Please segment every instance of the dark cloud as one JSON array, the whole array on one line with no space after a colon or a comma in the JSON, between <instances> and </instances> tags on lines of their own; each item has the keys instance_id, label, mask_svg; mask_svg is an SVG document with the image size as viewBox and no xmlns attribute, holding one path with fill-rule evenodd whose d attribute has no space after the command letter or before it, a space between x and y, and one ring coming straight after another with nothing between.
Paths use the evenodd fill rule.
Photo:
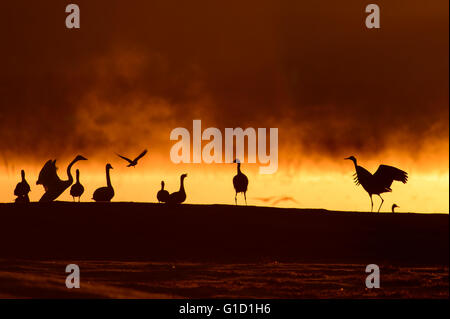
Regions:
<instances>
[{"instance_id":1,"label":"dark cloud","mask_svg":"<svg viewBox=\"0 0 450 319\"><path fill-rule=\"evenodd\" d=\"M359 1L340 2L332 1L230 1L222 2L200 1L79 1L82 16L80 30L67 30L64 26L64 3L60 1L33 2L25 1L10 1L4 5L0 23L2 41L0 87L0 152L5 155L46 157L83 151L90 153L148 145L167 150L170 130L180 125L190 127L192 119L200 118L209 126L226 127L279 127L281 148L327 156L334 156L344 153L373 154L392 148L413 156L430 141L448 140L448 1L407 1L378 1L382 11L381 30L365 30L364 25L364 4Z\"/></svg>"}]
</instances>

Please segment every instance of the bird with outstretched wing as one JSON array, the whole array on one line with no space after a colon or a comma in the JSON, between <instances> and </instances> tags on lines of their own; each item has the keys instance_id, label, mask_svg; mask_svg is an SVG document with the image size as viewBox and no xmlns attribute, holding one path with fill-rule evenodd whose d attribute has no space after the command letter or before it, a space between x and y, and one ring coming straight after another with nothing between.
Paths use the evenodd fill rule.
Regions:
<instances>
[{"instance_id":1,"label":"bird with outstretched wing","mask_svg":"<svg viewBox=\"0 0 450 319\"><path fill-rule=\"evenodd\" d=\"M394 181L399 181L404 184L408 181L408 176L406 172L394 167L386 165L380 165L377 170L373 175L375 182L381 190L384 190L389 192L392 191L390 187Z\"/></svg>"},{"instance_id":2,"label":"bird with outstretched wing","mask_svg":"<svg viewBox=\"0 0 450 319\"><path fill-rule=\"evenodd\" d=\"M381 196L382 193L388 192L392 192L391 186L394 181L399 181L405 184L408 179L408 174L404 171L394 167L386 165L379 165L378 169L373 175L367 170L363 167L357 164L357 159L353 156L351 156L344 159L348 160L352 160L355 168L354 181L357 186L362 184L362 186L370 196L371 204L371 211L373 211L373 204L372 195L377 195L381 198L381 203L378 209L378 213L379 212L384 201L384 200Z\"/></svg>"}]
</instances>

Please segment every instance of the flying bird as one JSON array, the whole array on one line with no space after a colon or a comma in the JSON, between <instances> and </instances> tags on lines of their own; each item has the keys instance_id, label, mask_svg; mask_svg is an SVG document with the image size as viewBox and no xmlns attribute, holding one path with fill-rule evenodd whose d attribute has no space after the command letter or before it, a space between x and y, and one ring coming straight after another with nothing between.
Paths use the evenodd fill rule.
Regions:
<instances>
[{"instance_id":1,"label":"flying bird","mask_svg":"<svg viewBox=\"0 0 450 319\"><path fill-rule=\"evenodd\" d=\"M237 173L238 174L233 177L233 185L235 189L235 203L237 206L237 194L241 192L243 193L245 201L246 206L247 205L246 198L246 194L248 186L248 179L246 175L242 173L240 168L241 164L239 159L235 159L232 163L237 163Z\"/></svg>"},{"instance_id":2,"label":"flying bird","mask_svg":"<svg viewBox=\"0 0 450 319\"><path fill-rule=\"evenodd\" d=\"M161 203L161 202L166 203L168 201L169 197L169 193L168 191L164 189L165 185L164 181L161 181L161 189L158 191L157 196L158 202Z\"/></svg>"},{"instance_id":3,"label":"flying bird","mask_svg":"<svg viewBox=\"0 0 450 319\"><path fill-rule=\"evenodd\" d=\"M97 202L110 202L111 200L114 196L114 190L111 183L110 176L110 169L114 169L113 168L109 163L106 166L106 174L107 186L96 189L93 195L93 199Z\"/></svg>"},{"instance_id":4,"label":"flying bird","mask_svg":"<svg viewBox=\"0 0 450 319\"><path fill-rule=\"evenodd\" d=\"M280 203L281 202L290 202L288 201L298 204L298 201L294 199L296 198L294 198L289 196L283 196L285 197L281 197L276 200L272 203L272 205L276 205Z\"/></svg>"},{"instance_id":5,"label":"flying bird","mask_svg":"<svg viewBox=\"0 0 450 319\"><path fill-rule=\"evenodd\" d=\"M84 192L84 188L82 184L80 183L79 178L80 174L79 169L76 169L76 183L72 185L70 192L71 196L72 196L74 201L75 201L75 198L78 197L80 203L81 196Z\"/></svg>"},{"instance_id":6,"label":"flying bird","mask_svg":"<svg viewBox=\"0 0 450 319\"><path fill-rule=\"evenodd\" d=\"M400 181L405 184L408 178L408 174L400 169L390 166L384 165L380 165L377 170L373 175L363 167L357 165L357 159L353 155L344 159L348 160L352 160L354 164L356 172L354 175L354 180L357 186L361 184L369 195L371 200L371 213L373 210L373 204L372 195L378 195L382 201L378 209L378 214L384 201L384 200L381 196L382 193L388 192L392 192L392 189L390 187L393 181Z\"/></svg>"},{"instance_id":7,"label":"flying bird","mask_svg":"<svg viewBox=\"0 0 450 319\"><path fill-rule=\"evenodd\" d=\"M29 198L28 194L31 190L29 185L25 178L25 171L21 169L21 182L18 183L14 191L14 195L17 196L16 201L17 202L24 202L28 203L29 202Z\"/></svg>"},{"instance_id":8,"label":"flying bird","mask_svg":"<svg viewBox=\"0 0 450 319\"><path fill-rule=\"evenodd\" d=\"M298 204L298 201L294 198L290 196L272 196L268 197L262 197L254 198L254 199L267 203L271 203L271 205L276 205L282 202L292 202Z\"/></svg>"},{"instance_id":9,"label":"flying bird","mask_svg":"<svg viewBox=\"0 0 450 319\"><path fill-rule=\"evenodd\" d=\"M398 208L400 207L398 205L394 203L392 206L392 213L395 213L395 208L399 207Z\"/></svg>"},{"instance_id":10,"label":"flying bird","mask_svg":"<svg viewBox=\"0 0 450 319\"><path fill-rule=\"evenodd\" d=\"M129 163L127 166L128 167L135 167L137 164L139 159L143 157L147 152L147 150L144 150L140 155L133 160L132 160L128 158L123 156L116 153L116 155L125 160Z\"/></svg>"}]
</instances>

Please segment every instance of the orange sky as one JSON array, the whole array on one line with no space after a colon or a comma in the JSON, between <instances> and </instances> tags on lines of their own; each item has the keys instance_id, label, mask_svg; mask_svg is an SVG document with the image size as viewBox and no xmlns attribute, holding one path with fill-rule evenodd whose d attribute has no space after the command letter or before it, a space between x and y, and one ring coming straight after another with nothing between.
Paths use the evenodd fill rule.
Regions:
<instances>
[{"instance_id":1,"label":"orange sky","mask_svg":"<svg viewBox=\"0 0 450 319\"><path fill-rule=\"evenodd\" d=\"M282 162L277 173L272 175L259 175L259 164L243 164L242 170L250 180L247 196L249 205L264 205L280 207L323 208L334 210L349 210L366 211L370 210L370 198L363 189L354 185L352 175L354 171L352 163L339 158L335 163L325 162L309 163L299 168L286 166ZM160 155L151 153L142 159L136 168L127 168L125 162L111 154L107 158L114 168L111 172L112 183L115 190L115 201L127 201L156 202L156 194L160 187L160 181L164 180L169 191L176 191L179 187L179 174L189 173L185 183L187 194L187 203L206 204L234 204L234 191L231 178L236 174L236 167L232 164L164 164ZM389 211L393 203L400 205L399 212L449 213L449 176L446 170L433 169L422 172L411 162L406 161L400 165L395 162L388 161L383 163L393 164L407 171L410 177L407 184L396 182L392 185L393 192L382 195L385 201L382 211ZM104 166L94 159L86 162L80 162L74 166L81 170L81 181L86 189L82 201L91 201L93 192L97 187L106 186ZM13 202L13 188L20 178L19 167L2 172L0 179L0 202ZM30 195L32 201L39 199L44 192L42 186L35 185L40 167L33 165L23 165L27 172L27 178L32 188ZM378 161L366 161L359 163L373 173L378 166ZM67 160L58 164L60 177L66 179L65 169ZM59 199L64 200L72 200L67 190ZM374 196L374 207L377 208L380 202L378 197ZM237 198L242 203L242 194Z\"/></svg>"},{"instance_id":2,"label":"orange sky","mask_svg":"<svg viewBox=\"0 0 450 319\"><path fill-rule=\"evenodd\" d=\"M252 204L271 204L255 199L273 196L292 197L297 201L280 202L286 206L365 210L371 205L366 193L352 184L353 167L344 157L355 155L363 166L373 173L380 163L389 164L406 170L410 176L408 184L393 185L393 194L386 194L386 208L396 201L402 211L448 212L448 1L377 1L381 8L381 30L364 29L364 4L360 1L347 1L345 6L335 1L191 1L187 4L176 1L75 1L81 7L81 30L66 30L64 3L59 1L32 2L19 0L6 2L0 22L2 40L0 86L0 201L12 201L12 193L21 168L26 168L33 186L40 168L46 160L56 157L62 174L68 161L78 153L88 157L90 161L79 165L90 191L104 184L103 167L108 160L116 168L112 173L117 189L116 200L152 200L163 176L171 190L178 188L178 175L187 171L188 201L194 203L233 203L232 177L236 168L227 164L178 166L169 162L170 130L179 126L191 129L193 119L201 119L203 127L279 127L279 171L272 176L259 176L256 165L243 165L250 179L249 199ZM144 148L149 148L149 156L132 172L124 168L113 152L136 155ZM42 189L33 187L32 199L39 199Z\"/></svg>"}]
</instances>

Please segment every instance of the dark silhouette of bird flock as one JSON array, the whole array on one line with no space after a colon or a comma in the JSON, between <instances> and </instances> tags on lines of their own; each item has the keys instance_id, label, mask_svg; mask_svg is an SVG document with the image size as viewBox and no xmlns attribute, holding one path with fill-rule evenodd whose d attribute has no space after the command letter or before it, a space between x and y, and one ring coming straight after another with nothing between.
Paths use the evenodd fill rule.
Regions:
<instances>
[{"instance_id":1,"label":"dark silhouette of bird flock","mask_svg":"<svg viewBox=\"0 0 450 319\"><path fill-rule=\"evenodd\" d=\"M67 168L67 180L61 180L57 173L56 160L48 160L40 171L36 185L43 185L45 192L38 202L50 202L56 200L64 191L70 187L70 194L75 202L77 197L80 203L81 197L84 193L84 187L80 181L80 171L76 168L76 179L75 184L71 172L72 166L79 161L88 160L84 157L78 154L69 164ZM365 191L369 194L371 202L371 212L373 212L373 195L377 195L381 198L381 203L377 211L379 213L384 201L380 194L387 192L392 192L391 186L394 181L399 181L405 184L409 178L406 172L394 167L386 165L380 165L375 173L372 174L361 166L357 165L357 160L353 155L344 159L353 161L355 169L354 181L357 186L361 184ZM156 197L159 203L164 203L170 205L179 205L186 201L187 197L184 184L184 180L188 175L183 173L180 177L180 186L178 191L170 193L165 189L165 182L161 180L161 189L157 192ZM92 199L97 202L110 202L113 198L115 194L111 181L110 170L114 169L109 162L105 167L106 173L106 186L98 188L93 193ZM239 159L236 159L232 162L237 164L237 173L232 180L235 191L235 203L237 206L237 197L239 193L243 194L245 205L247 205L247 200L246 195L248 188L249 181L247 176L241 170L241 163ZM25 171L21 169L21 180L17 185L14 191L15 199L15 203L30 203L29 194L31 189L25 177ZM128 162L127 167L131 167L135 168L139 160L147 154L147 150L145 150L133 160L116 153L116 155ZM398 206L397 204L393 204L391 209L393 214Z\"/></svg>"}]
</instances>

